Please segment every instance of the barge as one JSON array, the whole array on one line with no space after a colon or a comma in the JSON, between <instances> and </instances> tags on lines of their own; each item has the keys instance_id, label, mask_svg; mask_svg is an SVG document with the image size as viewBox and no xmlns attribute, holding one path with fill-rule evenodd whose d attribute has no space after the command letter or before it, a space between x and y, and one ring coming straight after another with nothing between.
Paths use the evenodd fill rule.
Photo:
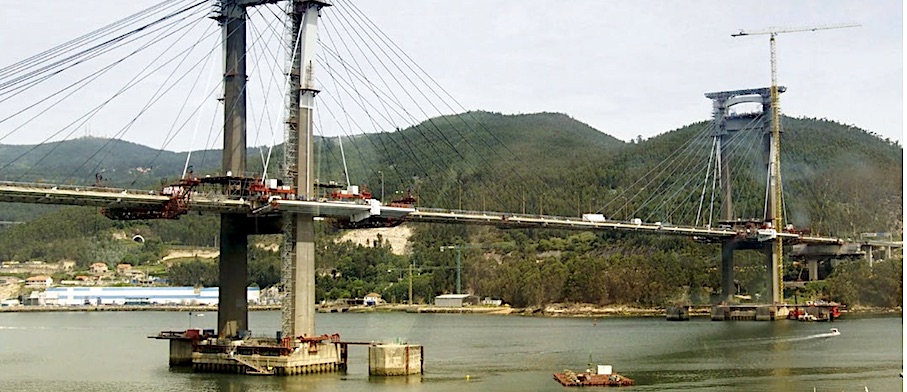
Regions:
<instances>
[{"instance_id":1,"label":"barge","mask_svg":"<svg viewBox=\"0 0 907 392\"><path fill-rule=\"evenodd\" d=\"M632 386L636 384L634 380L616 373L610 373L610 366L604 367L608 370L604 373L601 365L598 373L586 372L576 372L565 369L562 373L553 373L554 379L564 386L575 387L608 386Z\"/></svg>"}]
</instances>

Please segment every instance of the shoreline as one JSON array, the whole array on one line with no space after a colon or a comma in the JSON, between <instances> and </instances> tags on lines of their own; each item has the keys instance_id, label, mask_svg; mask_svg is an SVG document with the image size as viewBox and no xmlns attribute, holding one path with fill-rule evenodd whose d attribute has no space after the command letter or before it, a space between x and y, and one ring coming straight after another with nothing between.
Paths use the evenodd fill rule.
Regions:
<instances>
[{"instance_id":1,"label":"shoreline","mask_svg":"<svg viewBox=\"0 0 907 392\"><path fill-rule=\"evenodd\" d=\"M647 317L666 317L666 308L643 308L624 306L596 306L585 304L554 304L543 307L515 308L508 306L487 306L441 307L430 305L410 305L389 304L374 306L354 306L346 308L329 308L315 307L318 313L363 313L400 312L424 314L476 314L530 316L534 317L599 318L617 317L624 318ZM216 312L219 308L215 305L126 305L30 306L20 305L0 307L0 313L67 312L121 312L144 311L200 312ZM844 309L841 313L865 316L902 314L901 308L885 308L857 306ZM690 306L689 317L710 317L711 305ZM249 305L249 312L281 310L281 305Z\"/></svg>"}]
</instances>

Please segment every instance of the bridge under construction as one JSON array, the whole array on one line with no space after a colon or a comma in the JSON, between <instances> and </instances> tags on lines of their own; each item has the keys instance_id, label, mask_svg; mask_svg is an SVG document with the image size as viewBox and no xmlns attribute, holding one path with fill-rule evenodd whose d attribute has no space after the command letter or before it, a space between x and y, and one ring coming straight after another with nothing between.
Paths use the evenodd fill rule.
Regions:
<instances>
[{"instance_id":1,"label":"bridge under construction","mask_svg":"<svg viewBox=\"0 0 907 392\"><path fill-rule=\"evenodd\" d=\"M274 0L219 0L213 16L221 28L223 56L223 153L220 176L196 178L190 174L158 191L92 186L72 186L11 182L0 182L0 202L93 206L112 219L175 219L190 212L220 214L219 304L217 330L206 333L163 333L159 337L171 341L171 359L187 360L199 371L235 371L240 368L256 374L296 374L344 369L346 362L346 345L335 335L315 334L315 221L318 217L342 222L347 227L386 227L408 222L485 225L507 228L543 228L569 230L633 232L687 237L721 245L721 300L730 301L734 294L734 251L744 249L761 250L766 257L772 318L781 317L785 310L781 264L783 246L809 261L813 277L816 259L830 255L857 257L871 253L872 247L901 248L902 242L869 240L857 241L835 237L816 236L782 224L781 205L779 95L787 89L774 83L770 87L707 93L713 105L712 150L704 183L720 184L720 219L713 224L677 224L636 219L609 219L595 213L572 217L538 214L419 207L412 196L386 203L352 189L345 191L327 191L315 180L314 141L316 95L320 92L316 77L319 18L330 2L315 0L288 0L285 7L287 57L285 111L285 154L279 178L246 177L247 121L247 22L249 9L278 2ZM282 234L282 326L275 339L249 340L247 252L249 235ZM731 161L734 150L732 140L745 129L761 131L762 163L767 177L764 215L750 221L735 218ZM762 115L734 115L728 108L742 102L762 105ZM238 338L248 342L239 346L229 342ZM703 209L706 184L698 208ZM201 187L214 187L215 191L202 191Z\"/></svg>"}]
</instances>

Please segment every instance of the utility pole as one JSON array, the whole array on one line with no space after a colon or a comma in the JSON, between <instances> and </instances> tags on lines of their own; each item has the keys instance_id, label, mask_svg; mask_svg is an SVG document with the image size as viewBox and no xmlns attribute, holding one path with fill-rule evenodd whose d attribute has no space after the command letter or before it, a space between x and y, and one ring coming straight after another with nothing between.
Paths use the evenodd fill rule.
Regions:
<instances>
[{"instance_id":1,"label":"utility pole","mask_svg":"<svg viewBox=\"0 0 907 392\"><path fill-rule=\"evenodd\" d=\"M413 271L415 259L411 259L411 261L409 267L409 290L408 295L409 301L409 305L412 305L414 303L413 298Z\"/></svg>"},{"instance_id":2,"label":"utility pole","mask_svg":"<svg viewBox=\"0 0 907 392\"><path fill-rule=\"evenodd\" d=\"M456 253L456 294L461 294L461 245L455 245L453 246L443 246L439 248L442 252L447 249L455 249Z\"/></svg>"},{"instance_id":3,"label":"utility pole","mask_svg":"<svg viewBox=\"0 0 907 392\"><path fill-rule=\"evenodd\" d=\"M770 28L765 30L753 31L742 30L730 36L735 37L754 35L770 35L771 85L771 100L772 120L771 143L769 165L769 182L771 202L766 204L771 206L771 211L767 211L765 219L771 218L772 228L775 232L773 249L771 253L773 276L772 283L774 287L772 291L772 301L777 304L783 302L783 265L782 261L783 243L782 237L777 236L777 232L782 229L782 194L780 160L780 114L777 72L776 35L784 33L807 32L822 30L846 28L860 26L855 24L831 25L794 28Z\"/></svg>"},{"instance_id":4,"label":"utility pole","mask_svg":"<svg viewBox=\"0 0 907 392\"><path fill-rule=\"evenodd\" d=\"M461 279L462 257L462 248L485 248L494 247L506 243L493 243L489 244L466 244L443 246L439 247L439 250L443 252L443 251L452 249L456 251L456 284L457 294L461 294Z\"/></svg>"}]
</instances>

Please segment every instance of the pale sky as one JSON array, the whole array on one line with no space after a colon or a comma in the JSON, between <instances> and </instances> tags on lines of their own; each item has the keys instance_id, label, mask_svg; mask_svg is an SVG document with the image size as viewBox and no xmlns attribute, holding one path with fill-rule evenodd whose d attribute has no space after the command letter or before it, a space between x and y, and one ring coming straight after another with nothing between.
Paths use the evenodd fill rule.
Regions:
<instances>
[{"instance_id":1,"label":"pale sky","mask_svg":"<svg viewBox=\"0 0 907 392\"><path fill-rule=\"evenodd\" d=\"M357 1L357 6L466 108L508 113L562 112L618 139L648 138L711 117L711 102L702 95L707 92L769 86L770 82L769 36L730 37L740 29L759 30L771 27L797 27L849 23L862 24L856 28L778 35L778 71L780 84L788 88L780 103L786 115L825 118L860 127L903 143L903 7L900 0L868 1L629 1L574 0L563 2L532 0L416 0ZM0 29L0 68L124 17L156 2L149 1L89 0L68 3L54 0L30 0L4 4ZM98 118L69 138L91 133L108 137L129 121L145 103L141 98L123 98L108 117ZM128 140L159 148L172 121L164 111L123 136ZM37 126L38 120L0 141L4 144L40 143L64 123ZM186 151L191 131L187 131L165 149ZM76 106L52 111L56 117L87 110ZM200 22L198 35L215 28L215 21ZM0 136L7 134L17 121L0 122ZM330 7L322 15L339 24ZM182 99L168 99L172 112ZM262 141L250 135L249 145L266 144ZM0 118L10 114L0 104ZM214 50L218 65L221 51ZM185 102L203 99L195 96Z\"/></svg>"}]
</instances>

